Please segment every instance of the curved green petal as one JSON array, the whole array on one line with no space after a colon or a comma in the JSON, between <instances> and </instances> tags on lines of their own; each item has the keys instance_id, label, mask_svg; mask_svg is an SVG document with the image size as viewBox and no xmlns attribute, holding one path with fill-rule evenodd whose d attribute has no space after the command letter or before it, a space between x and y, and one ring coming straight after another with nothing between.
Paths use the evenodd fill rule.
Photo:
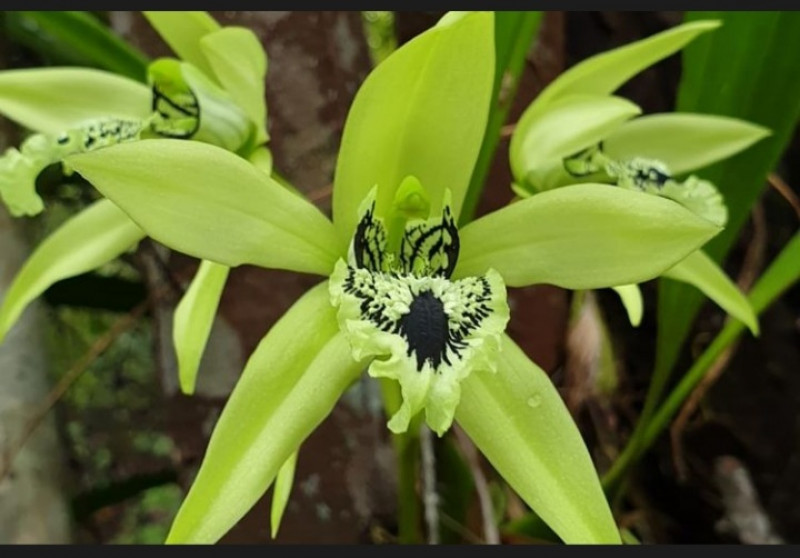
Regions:
<instances>
[{"instance_id":1,"label":"curved green petal","mask_svg":"<svg viewBox=\"0 0 800 558\"><path fill-rule=\"evenodd\" d=\"M69 129L83 121L100 118L113 118L137 120L149 117L151 108L151 91L146 85L112 73L93 69L64 67L60 68L5 70L0 73L0 113L27 128L42 133L57 134Z\"/></svg>"},{"instance_id":2,"label":"curved green petal","mask_svg":"<svg viewBox=\"0 0 800 558\"><path fill-rule=\"evenodd\" d=\"M701 34L715 29L721 25L720 21L710 20L685 23L643 39L591 57L570 68L550 84L539 96L536 101L537 107L544 107L550 102L564 95L579 93L601 95L610 94L635 75L664 58L678 51Z\"/></svg>"},{"instance_id":3,"label":"curved green petal","mask_svg":"<svg viewBox=\"0 0 800 558\"><path fill-rule=\"evenodd\" d=\"M173 338L177 359L179 380L181 389L185 394L193 394L200 362L209 336L229 271L229 267L209 261L203 260L193 280L175 310L173 321Z\"/></svg>"},{"instance_id":4,"label":"curved green petal","mask_svg":"<svg viewBox=\"0 0 800 558\"><path fill-rule=\"evenodd\" d=\"M638 157L658 160L666 165L673 174L677 175L699 169L738 153L771 134L769 129L746 121L730 117L702 114L680 113L667 113L642 116L622 124L604 139L603 151L612 159L623 160Z\"/></svg>"},{"instance_id":5,"label":"curved green petal","mask_svg":"<svg viewBox=\"0 0 800 558\"><path fill-rule=\"evenodd\" d=\"M70 166L86 178L99 190L125 211L153 238L174 249L199 258L211 260L232 267L248 263L265 267L328 275L340 255L336 235L332 225L315 206L281 186L247 161L223 149L200 142L165 139L155 139L114 146L98 152L71 156L67 160Z\"/></svg>"},{"instance_id":6,"label":"curved green petal","mask_svg":"<svg viewBox=\"0 0 800 558\"><path fill-rule=\"evenodd\" d=\"M271 176L273 169L273 158L270 150L266 146L261 146L252 151L249 156L248 159L254 166L266 174Z\"/></svg>"},{"instance_id":7,"label":"curved green petal","mask_svg":"<svg viewBox=\"0 0 800 558\"><path fill-rule=\"evenodd\" d=\"M382 215L392 202L395 190L407 175L415 176L426 187L432 202L432 213L441 213L445 187L452 191L453 208L457 218L482 143L489 110L494 77L493 16L492 12L469 13L447 24L431 28L405 44L374 69L359 89L347 117L337 164L333 197L333 216L342 247L349 243L359 217L358 207L374 185L379 187L378 214Z\"/></svg>"},{"instance_id":8,"label":"curved green petal","mask_svg":"<svg viewBox=\"0 0 800 558\"><path fill-rule=\"evenodd\" d=\"M271 505L270 524L271 522L271 536L274 540L278 532L283 515L287 505L293 484L298 456L298 452L296 450L286 461L281 467L277 475L275 482Z\"/></svg>"},{"instance_id":9,"label":"curved green petal","mask_svg":"<svg viewBox=\"0 0 800 558\"><path fill-rule=\"evenodd\" d=\"M266 122L265 80L267 72L267 57L258 38L251 30L241 27L227 27L205 35L200 41L200 47L218 79L234 100L245 112L257 129L256 145L263 144L267 139Z\"/></svg>"},{"instance_id":10,"label":"curved green petal","mask_svg":"<svg viewBox=\"0 0 800 558\"><path fill-rule=\"evenodd\" d=\"M747 298L718 265L701 250L697 250L661 275L665 277L690 284L696 287L733 317L744 323L755 336L759 334L758 320L752 307Z\"/></svg>"},{"instance_id":11,"label":"curved green petal","mask_svg":"<svg viewBox=\"0 0 800 558\"><path fill-rule=\"evenodd\" d=\"M598 184L579 184L547 191L509 205L469 224L460 231L462 251L453 278L483 274L489 268L497 269L508 286L524 286L537 283L547 283L570 289L600 288L641 282L656 277L697 249L722 229L672 201L644 193Z\"/></svg>"},{"instance_id":12,"label":"curved green petal","mask_svg":"<svg viewBox=\"0 0 800 558\"><path fill-rule=\"evenodd\" d=\"M509 154L513 175L519 185L525 184L536 190L542 190L558 186L558 178L567 178L563 160L587 147L597 144L607 135L624 122L641 113L641 109L633 103L620 97L577 94L561 98L551 104L546 112L535 112L532 104L522 116L511 139Z\"/></svg>"},{"instance_id":13,"label":"curved green petal","mask_svg":"<svg viewBox=\"0 0 800 558\"><path fill-rule=\"evenodd\" d=\"M275 478L279 470L305 439L330 412L341 394L360 374L365 365L352 359L347 341L338 331L334 309L330 304L326 282L315 287L294 304L263 339L250 358L215 427L198 474L173 523L166 543L213 543L225 534L252 506L263 495Z\"/></svg>"},{"instance_id":14,"label":"curved green petal","mask_svg":"<svg viewBox=\"0 0 800 558\"><path fill-rule=\"evenodd\" d=\"M222 28L207 11L143 11L142 13L162 38L177 55L181 59L194 65L212 79L217 79L201 47L200 41L205 36Z\"/></svg>"},{"instance_id":15,"label":"curved green petal","mask_svg":"<svg viewBox=\"0 0 800 558\"><path fill-rule=\"evenodd\" d=\"M630 285L614 286L612 288L619 296L623 305L627 312L630 323L636 328L640 325L643 315L643 301L641 291L637 284L628 284Z\"/></svg>"},{"instance_id":16,"label":"curved green petal","mask_svg":"<svg viewBox=\"0 0 800 558\"><path fill-rule=\"evenodd\" d=\"M456 420L497 471L539 516L567 543L620 543L619 534L588 451L576 426L558 392L548 377L508 336L504 334L496 373L479 372L472 374L462 382L461 402L456 412Z\"/></svg>"},{"instance_id":17,"label":"curved green petal","mask_svg":"<svg viewBox=\"0 0 800 558\"><path fill-rule=\"evenodd\" d=\"M112 260L133 247L146 234L109 200L101 200L71 218L43 241L26 261L7 292L0 308L0 341L4 337L30 302L59 280L75 276L94 269Z\"/></svg>"}]
</instances>

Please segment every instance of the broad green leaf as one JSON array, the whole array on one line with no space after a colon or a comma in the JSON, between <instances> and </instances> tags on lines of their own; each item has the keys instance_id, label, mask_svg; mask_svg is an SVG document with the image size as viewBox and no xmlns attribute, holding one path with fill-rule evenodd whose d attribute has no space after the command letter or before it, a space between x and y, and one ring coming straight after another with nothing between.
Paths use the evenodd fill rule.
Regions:
<instances>
[{"instance_id":1,"label":"broad green leaf","mask_svg":"<svg viewBox=\"0 0 800 558\"><path fill-rule=\"evenodd\" d=\"M57 134L73 127L79 122L102 117L113 117L127 119L144 119L150 114L151 100L151 91L146 85L108 72L92 69L64 67L54 68L7 70L0 72L0 113L27 128L39 132Z\"/></svg>"},{"instance_id":2,"label":"broad green leaf","mask_svg":"<svg viewBox=\"0 0 800 558\"><path fill-rule=\"evenodd\" d=\"M683 71L678 93L677 107L678 111L715 114L744 119L772 129L772 135L745 151L698 173L700 177L714 183L724 196L730 214L726 229L703 250L718 263L722 262L750 214L751 208L765 188L767 175L775 166L790 141L800 114L800 74L797 70L797 54L800 50L800 12L688 12L686 18L690 20L716 18L725 23L717 32L699 39L685 50L683 57ZM689 286L664 281L659 288L658 314L657 369L670 370L678 356L693 319L704 297Z\"/></svg>"},{"instance_id":3,"label":"broad green leaf","mask_svg":"<svg viewBox=\"0 0 800 558\"><path fill-rule=\"evenodd\" d=\"M179 58L194 65L212 79L217 79L201 47L200 39L213 32L218 31L221 27L208 12L202 11L142 11L144 16Z\"/></svg>"},{"instance_id":4,"label":"broad green leaf","mask_svg":"<svg viewBox=\"0 0 800 558\"><path fill-rule=\"evenodd\" d=\"M505 334L496 373L478 372L472 374L462 382L461 401L456 413L457 421L493 466L534 511L567 543L597 543L620 544L620 537L590 456L579 431L558 392L548 376Z\"/></svg>"},{"instance_id":5,"label":"broad green leaf","mask_svg":"<svg viewBox=\"0 0 800 558\"><path fill-rule=\"evenodd\" d=\"M533 105L523 114L512 137L509 149L509 155L513 175L518 184L526 184L535 189L542 190L556 186L559 178L565 177L563 159L598 143L613 130L626 121L641 113L641 109L633 103L620 97L577 94L564 97L552 103L546 112L539 113L532 111Z\"/></svg>"},{"instance_id":6,"label":"broad green leaf","mask_svg":"<svg viewBox=\"0 0 800 558\"><path fill-rule=\"evenodd\" d=\"M0 308L0 341L4 337L29 303L58 281L90 271L114 259L136 245L146 234L109 200L100 200L85 210L72 217L42 242L26 261L8 290Z\"/></svg>"},{"instance_id":7,"label":"broad green leaf","mask_svg":"<svg viewBox=\"0 0 800 558\"><path fill-rule=\"evenodd\" d=\"M490 268L497 270L509 286L525 286L537 283L548 283L570 289L584 289L617 286L652 279L684 258L719 232L719 228L670 200L647 194L599 184L579 184L546 191L509 205L469 224L460 231L461 251L453 278L482 275Z\"/></svg>"},{"instance_id":8,"label":"broad green leaf","mask_svg":"<svg viewBox=\"0 0 800 558\"><path fill-rule=\"evenodd\" d=\"M698 250L664 273L663 277L687 283L696 287L728 313L746 324L754 335L758 335L759 329L757 319L749 302L746 297L717 264L702 251Z\"/></svg>"},{"instance_id":9,"label":"broad green leaf","mask_svg":"<svg viewBox=\"0 0 800 558\"><path fill-rule=\"evenodd\" d=\"M23 11L6 13L13 16L15 25L20 26L37 38L30 46L34 48L43 47L49 54L58 56L59 60L68 59L70 64L94 66L141 82L145 81L147 57L116 34L89 12L79 11L49 11ZM64 51L68 51L68 55L64 56Z\"/></svg>"},{"instance_id":10,"label":"broad green leaf","mask_svg":"<svg viewBox=\"0 0 800 558\"><path fill-rule=\"evenodd\" d=\"M340 255L333 226L315 206L284 188L249 162L221 148L200 142L163 139L153 139L118 145L96 152L70 156L66 162L125 211L154 239L174 249L199 258L211 260L231 267L246 264L328 275Z\"/></svg>"},{"instance_id":11,"label":"broad green leaf","mask_svg":"<svg viewBox=\"0 0 800 558\"><path fill-rule=\"evenodd\" d=\"M278 472L274 487L271 505L271 513L270 517L271 525L271 536L274 540L278 532L283 515L287 506L293 483L298 455L296 450L281 467Z\"/></svg>"},{"instance_id":12,"label":"broad green leaf","mask_svg":"<svg viewBox=\"0 0 800 558\"><path fill-rule=\"evenodd\" d=\"M315 287L305 295L277 322L252 354L215 427L198 474L173 523L166 543L212 543L217 541L239 520L266 491L285 462L329 413L342 393L361 373L363 365L352 360L348 343L338 329L325 282Z\"/></svg>"},{"instance_id":13,"label":"broad green leaf","mask_svg":"<svg viewBox=\"0 0 800 558\"><path fill-rule=\"evenodd\" d=\"M209 336L229 271L229 267L209 261L203 260L192 282L176 308L173 320L173 340L177 358L178 372L181 389L185 394L193 394L200 362Z\"/></svg>"},{"instance_id":14,"label":"broad green leaf","mask_svg":"<svg viewBox=\"0 0 800 558\"><path fill-rule=\"evenodd\" d=\"M641 322L643 314L643 301L641 291L638 285L634 284L625 285L612 287L614 291L618 294L627 313L630 322L634 327L638 327Z\"/></svg>"},{"instance_id":15,"label":"broad green leaf","mask_svg":"<svg viewBox=\"0 0 800 558\"><path fill-rule=\"evenodd\" d=\"M395 190L406 176L414 175L430 193L434 212L440 212L445 189L451 189L454 214L458 215L482 141L488 116L494 75L493 13L479 12L466 15L447 25L434 27L419 35L394 52L369 75L357 93L346 121L336 168L333 201L334 221L343 247L349 244L358 219L358 207L374 185L379 185L377 208L379 215L392 203Z\"/></svg>"},{"instance_id":16,"label":"broad green leaf","mask_svg":"<svg viewBox=\"0 0 800 558\"><path fill-rule=\"evenodd\" d=\"M472 220L500 139L502 125L506 123L532 43L537 35L542 15L541 11L496 11L495 16L495 73L490 111L483 141L461 212L460 224L465 224Z\"/></svg>"},{"instance_id":17,"label":"broad green leaf","mask_svg":"<svg viewBox=\"0 0 800 558\"><path fill-rule=\"evenodd\" d=\"M622 160L638 157L661 160L676 175L700 169L744 150L770 134L769 129L740 119L704 114L676 113L646 115L624 123L605 138L603 145L605 153L613 159Z\"/></svg>"},{"instance_id":18,"label":"broad green leaf","mask_svg":"<svg viewBox=\"0 0 800 558\"><path fill-rule=\"evenodd\" d=\"M267 70L267 57L257 36L249 29L238 27L227 27L205 35L200 41L200 47L219 81L256 126L258 130L256 140L257 144L262 144L267 140L266 123L265 81Z\"/></svg>"},{"instance_id":19,"label":"broad green leaf","mask_svg":"<svg viewBox=\"0 0 800 558\"><path fill-rule=\"evenodd\" d=\"M544 90L535 101L538 110L557 98L574 93L601 95L610 94L634 76L657 62L677 52L700 35L720 27L720 21L695 21L672 28L649 37L594 56L583 61L563 73Z\"/></svg>"}]
</instances>

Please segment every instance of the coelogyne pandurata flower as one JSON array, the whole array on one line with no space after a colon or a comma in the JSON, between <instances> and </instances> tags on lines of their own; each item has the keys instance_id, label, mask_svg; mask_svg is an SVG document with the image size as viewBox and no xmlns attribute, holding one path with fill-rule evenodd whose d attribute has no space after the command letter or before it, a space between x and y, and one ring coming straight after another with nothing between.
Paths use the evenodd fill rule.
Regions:
<instances>
[{"instance_id":1,"label":"coelogyne pandurata flower","mask_svg":"<svg viewBox=\"0 0 800 558\"><path fill-rule=\"evenodd\" d=\"M749 147L770 134L764 127L739 119L707 114L669 113L640 116L642 110L629 100L610 94L632 77L654 63L678 51L702 34L712 32L720 25L718 21L693 21L586 59L560 75L543 90L524 111L511 138L509 160L514 179L512 189L522 198L550 189L583 182L606 184L672 199L697 215L721 227L727 224L727 211L722 195L712 183L687 173L707 166ZM715 262L699 249L661 275L692 284L732 315L747 324L754 334L758 333L757 318L746 297ZM638 326L643 310L641 294L636 284L614 286L625 305L632 323Z\"/></svg>"},{"instance_id":2,"label":"coelogyne pandurata flower","mask_svg":"<svg viewBox=\"0 0 800 558\"><path fill-rule=\"evenodd\" d=\"M216 425L200 470L173 524L167 542L212 542L218 540L269 488L277 474L362 371L398 380L404 404L390 419L390 428L401 432L418 412L441 435L454 418L510 485L567 542L619 543L619 535L582 438L550 379L503 333L508 317L504 288L548 283L570 288L594 288L650 279L708 241L720 229L669 199L591 184L565 187L520 201L457 229L456 223L485 130L494 74L492 13L451 14L382 61L360 87L346 120L334 181L332 222L304 198L286 190L246 161L216 147L195 142L146 140L70 157L68 163L118 205L153 238L177 250L229 266L249 264L322 275L327 279L299 299L266 335L251 356Z\"/></svg>"}]
</instances>

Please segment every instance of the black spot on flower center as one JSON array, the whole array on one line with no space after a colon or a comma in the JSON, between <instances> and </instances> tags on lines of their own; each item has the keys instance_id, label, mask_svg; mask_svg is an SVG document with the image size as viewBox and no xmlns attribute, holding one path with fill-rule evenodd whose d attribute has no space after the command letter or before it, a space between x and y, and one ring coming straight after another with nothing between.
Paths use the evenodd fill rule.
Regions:
<instances>
[{"instance_id":1,"label":"black spot on flower center","mask_svg":"<svg viewBox=\"0 0 800 558\"><path fill-rule=\"evenodd\" d=\"M410 306L409 312L402 316L399 324L401 333L408 340L408 357L415 353L417 361L417 369L421 371L427 360L434 369L438 369L443 359L447 362L446 351L450 337L448 322L448 317L445 312L443 303L430 291L424 291L415 297Z\"/></svg>"}]
</instances>

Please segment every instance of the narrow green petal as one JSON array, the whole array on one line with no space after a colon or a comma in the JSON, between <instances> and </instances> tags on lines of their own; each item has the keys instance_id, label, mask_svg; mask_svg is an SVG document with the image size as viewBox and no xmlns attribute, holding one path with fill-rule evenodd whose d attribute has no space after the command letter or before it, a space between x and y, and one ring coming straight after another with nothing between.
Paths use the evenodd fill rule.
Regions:
<instances>
[{"instance_id":1,"label":"narrow green petal","mask_svg":"<svg viewBox=\"0 0 800 558\"><path fill-rule=\"evenodd\" d=\"M480 275L490 268L497 269L508 286L524 286L537 283L547 283L571 289L599 288L642 282L656 277L697 249L719 232L720 228L697 216L677 203L660 197L601 184L579 184L543 192L507 206L471 223L461 230L461 253L453 278Z\"/></svg>"},{"instance_id":2,"label":"narrow green petal","mask_svg":"<svg viewBox=\"0 0 800 558\"><path fill-rule=\"evenodd\" d=\"M631 324L635 327L639 326L641 322L643 314L643 301L641 291L637 284L628 284L630 285L615 286L611 288L618 294L627 313Z\"/></svg>"},{"instance_id":3,"label":"narrow green petal","mask_svg":"<svg viewBox=\"0 0 800 558\"><path fill-rule=\"evenodd\" d=\"M542 190L558 186L558 178L567 178L563 160L585 148L599 143L606 135L626 121L641 113L641 109L633 103L620 97L577 94L561 98L551 104L546 112L535 112L532 104L522 116L512 137L509 154L513 175L518 184L525 184L536 190Z\"/></svg>"},{"instance_id":4,"label":"narrow green petal","mask_svg":"<svg viewBox=\"0 0 800 558\"><path fill-rule=\"evenodd\" d=\"M0 340L4 337L30 302L56 282L94 269L110 261L135 246L146 234L109 200L100 200L85 210L71 218L41 243L27 260L9 288L0 308Z\"/></svg>"},{"instance_id":5,"label":"narrow green petal","mask_svg":"<svg viewBox=\"0 0 800 558\"><path fill-rule=\"evenodd\" d=\"M544 107L550 102L562 96L577 93L604 95L611 93L637 74L660 60L677 52L701 34L720 27L720 21L709 20L683 24L646 38L594 56L583 61L563 73L544 90L537 100L537 105Z\"/></svg>"},{"instance_id":6,"label":"narrow green petal","mask_svg":"<svg viewBox=\"0 0 800 558\"><path fill-rule=\"evenodd\" d=\"M334 310L329 301L327 283L322 283L307 293L276 323L251 356L215 427L198 474L173 523L166 543L213 543L220 539L256 502L266 491L285 462L329 413L342 393L360 374L365 365L352 359L347 341L338 330Z\"/></svg>"},{"instance_id":7,"label":"narrow green petal","mask_svg":"<svg viewBox=\"0 0 800 558\"><path fill-rule=\"evenodd\" d=\"M271 523L271 536L274 540L278 532L283 515L287 506L293 483L295 474L298 453L296 450L286 461L281 467L277 475L272 498L270 519Z\"/></svg>"},{"instance_id":8,"label":"narrow green petal","mask_svg":"<svg viewBox=\"0 0 800 558\"><path fill-rule=\"evenodd\" d=\"M74 127L77 123L96 118L143 119L150 115L151 91L145 84L101 70L68 67L58 68L7 70L0 72L0 113L27 128L42 133L56 134Z\"/></svg>"},{"instance_id":9,"label":"narrow green petal","mask_svg":"<svg viewBox=\"0 0 800 558\"><path fill-rule=\"evenodd\" d=\"M165 139L155 139L114 146L97 152L72 156L67 159L69 164L124 210L153 238L174 249L199 258L211 260L232 267L248 263L265 267L328 275L340 255L335 231L329 220L312 204L287 190L247 161L223 149L200 142Z\"/></svg>"},{"instance_id":10,"label":"narrow green petal","mask_svg":"<svg viewBox=\"0 0 800 558\"><path fill-rule=\"evenodd\" d=\"M758 335L759 331L758 321L753 309L747 298L718 265L702 251L698 250L693 253L670 269L663 273L663 276L690 284L696 287L733 317L744 323L754 335Z\"/></svg>"},{"instance_id":11,"label":"narrow green petal","mask_svg":"<svg viewBox=\"0 0 800 558\"><path fill-rule=\"evenodd\" d=\"M555 387L547 376L508 336L504 334L495 374L477 371L462 382L461 402L456 412L456 420L497 471L539 516L567 543L599 543L620 544L620 537L588 451L575 424Z\"/></svg>"},{"instance_id":12,"label":"narrow green petal","mask_svg":"<svg viewBox=\"0 0 800 558\"><path fill-rule=\"evenodd\" d=\"M611 159L622 160L638 157L658 160L665 164L673 174L678 175L699 169L738 153L771 134L770 129L739 119L716 115L681 113L664 113L644 116L624 123L605 138L603 145L604 151Z\"/></svg>"},{"instance_id":13,"label":"narrow green petal","mask_svg":"<svg viewBox=\"0 0 800 558\"><path fill-rule=\"evenodd\" d=\"M221 28L214 18L205 11L142 11L144 16L179 58L194 65L212 79L217 79L201 47L201 38Z\"/></svg>"},{"instance_id":14,"label":"narrow green petal","mask_svg":"<svg viewBox=\"0 0 800 558\"><path fill-rule=\"evenodd\" d=\"M200 362L206 345L228 275L229 267L205 260L201 264L192 282L176 308L173 320L173 340L176 352L180 385L184 394L193 394Z\"/></svg>"},{"instance_id":15,"label":"narrow green petal","mask_svg":"<svg viewBox=\"0 0 800 558\"><path fill-rule=\"evenodd\" d=\"M394 191L406 176L413 175L428 189L434 213L440 212L446 187L452 191L453 208L457 218L481 145L488 116L494 76L493 17L492 12L469 13L446 24L429 29L402 46L372 71L358 91L347 117L337 164L333 197L333 216L342 247L349 243L359 217L358 208L372 187L378 185L378 214L382 215L394 199Z\"/></svg>"},{"instance_id":16,"label":"narrow green petal","mask_svg":"<svg viewBox=\"0 0 800 558\"><path fill-rule=\"evenodd\" d=\"M266 120L265 81L267 70L267 57L258 38L251 30L241 27L227 27L205 35L200 41L200 46L219 81L235 101L244 111L258 130L256 139L257 145L267 141Z\"/></svg>"}]
</instances>

